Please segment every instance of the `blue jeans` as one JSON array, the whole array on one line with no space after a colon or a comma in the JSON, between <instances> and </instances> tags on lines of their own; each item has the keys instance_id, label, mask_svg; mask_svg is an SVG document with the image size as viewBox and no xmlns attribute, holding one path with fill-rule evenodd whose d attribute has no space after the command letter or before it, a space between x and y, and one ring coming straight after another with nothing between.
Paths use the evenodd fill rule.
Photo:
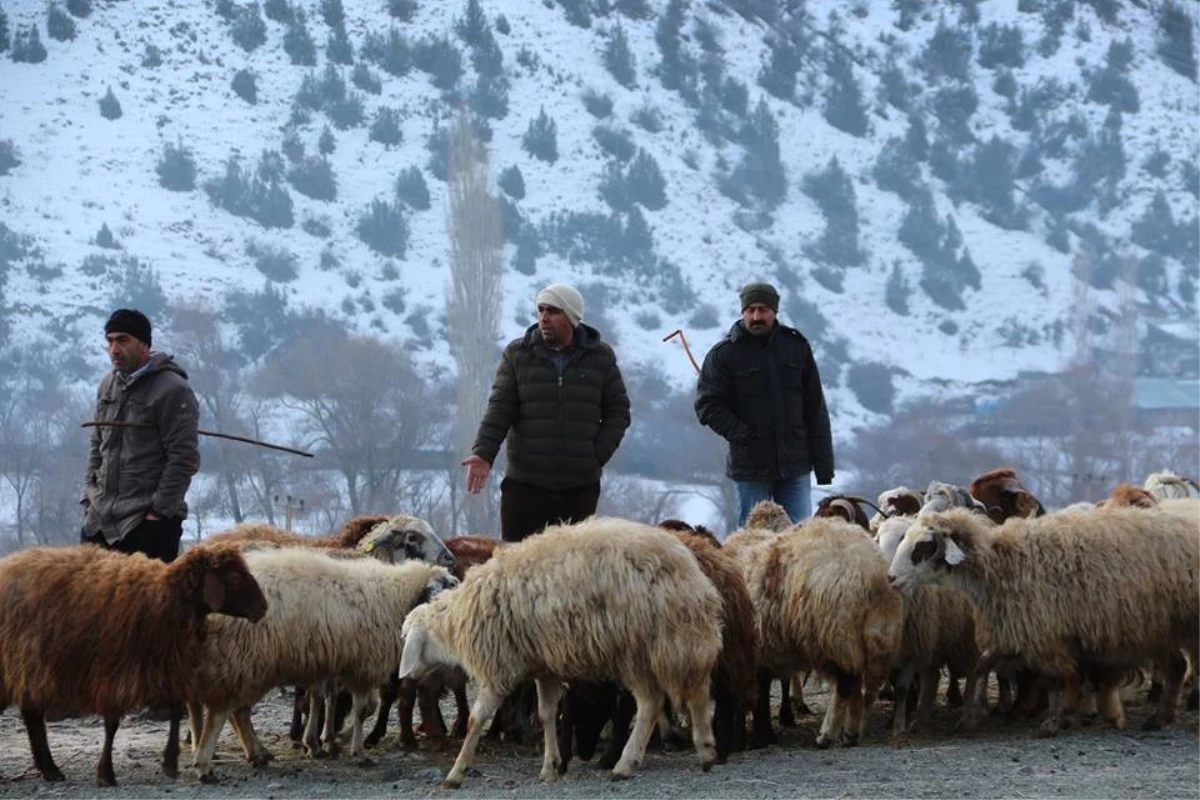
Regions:
<instances>
[{"instance_id":1,"label":"blue jeans","mask_svg":"<svg viewBox=\"0 0 1200 800\"><path fill-rule=\"evenodd\" d=\"M761 500L770 499L779 504L785 511L793 523L798 522L811 516L811 473L806 472L800 475L771 481L734 481L740 506L738 526L743 527L746 519L754 505Z\"/></svg>"}]
</instances>

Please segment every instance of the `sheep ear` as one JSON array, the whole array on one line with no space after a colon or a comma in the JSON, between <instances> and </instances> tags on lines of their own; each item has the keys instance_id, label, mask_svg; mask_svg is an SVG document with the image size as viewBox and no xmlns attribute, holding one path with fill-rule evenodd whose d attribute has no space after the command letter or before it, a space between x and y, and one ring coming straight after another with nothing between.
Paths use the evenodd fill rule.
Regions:
<instances>
[{"instance_id":1,"label":"sheep ear","mask_svg":"<svg viewBox=\"0 0 1200 800\"><path fill-rule=\"evenodd\" d=\"M427 634L424 630L411 631L406 638L398 671L398 679L404 679L420 665L425 639Z\"/></svg>"},{"instance_id":2,"label":"sheep ear","mask_svg":"<svg viewBox=\"0 0 1200 800\"><path fill-rule=\"evenodd\" d=\"M226 599L226 592L224 584L214 571L205 571L203 581L202 594L205 604L211 612L219 613L225 605Z\"/></svg>"},{"instance_id":3,"label":"sheep ear","mask_svg":"<svg viewBox=\"0 0 1200 800\"><path fill-rule=\"evenodd\" d=\"M951 566L957 566L966 560L966 555L952 538L948 537L944 539L944 561Z\"/></svg>"}]
</instances>

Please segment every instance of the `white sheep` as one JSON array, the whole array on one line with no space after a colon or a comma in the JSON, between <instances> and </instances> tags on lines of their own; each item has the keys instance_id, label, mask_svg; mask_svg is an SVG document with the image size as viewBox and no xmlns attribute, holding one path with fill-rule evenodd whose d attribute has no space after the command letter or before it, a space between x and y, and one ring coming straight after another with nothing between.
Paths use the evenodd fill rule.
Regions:
<instances>
[{"instance_id":1,"label":"white sheep","mask_svg":"<svg viewBox=\"0 0 1200 800\"><path fill-rule=\"evenodd\" d=\"M889 570L889 579L902 590L929 583L948 586L964 591L977 609L978 638L985 651L980 667L981 674L1002 658L1020 657L1061 686L1072 687L1095 666L1108 673L1125 668L1134 669L1149 659L1165 671L1168 689L1146 727L1157 727L1173 721L1185 668L1179 650L1187 651L1195 662L1200 643L1200 520L1148 509L1105 509L1083 513L1057 513L1035 518L1012 518L999 527L968 511L957 509L920 516L901 542ZM1062 726L1062 688L1051 692L1050 709L1041 730L1052 735ZM1115 686L1097 686L1104 716L1118 726L1124 725L1123 710L1112 707Z\"/></svg>"},{"instance_id":2,"label":"white sheep","mask_svg":"<svg viewBox=\"0 0 1200 800\"><path fill-rule=\"evenodd\" d=\"M196 702L204 706L204 728L196 740L195 766L202 781L213 781L211 762L216 740L226 717L233 711L235 728L250 760L260 762L265 756L250 723L249 708L272 688L284 685L308 685L334 680L354 696L352 756L363 757L362 714L371 692L384 683L400 661L403 645L399 628L411 609L458 582L442 567L415 560L393 566L369 558L340 555L304 547L257 547L244 550L246 565L268 599L270 609L258 625L210 619L197 683ZM316 727L311 716L306 741L315 738Z\"/></svg>"},{"instance_id":3,"label":"white sheep","mask_svg":"<svg viewBox=\"0 0 1200 800\"><path fill-rule=\"evenodd\" d=\"M538 535L497 551L493 559L468 571L461 587L414 611L403 624L406 641L399 675L418 678L440 664L460 664L476 682L477 694L462 749L442 785L453 789L460 786L481 734L506 695L530 676L536 680L545 747L541 780L552 781L565 769L558 747L556 717L564 680L613 680L631 690L638 704L634 729L612 773L613 779L629 777L641 762L650 733L666 696L691 715L694 744L706 772L716 758L711 720L710 677L720 652L722 600L687 547L673 534L656 527L618 519L594 517L572 526L551 526Z\"/></svg>"},{"instance_id":4,"label":"white sheep","mask_svg":"<svg viewBox=\"0 0 1200 800\"><path fill-rule=\"evenodd\" d=\"M823 747L837 741L849 746L857 743L866 725L865 710L886 678L899 650L903 628L903 600L887 583L887 564L875 544L857 526L836 518L811 519L776 535L758 530L739 531L726 539L725 548L740 563L755 609L761 648L760 668L779 673L813 669L829 680L833 688L816 744ZM755 738L761 741L772 737L761 691L755 717Z\"/></svg>"},{"instance_id":5,"label":"white sheep","mask_svg":"<svg viewBox=\"0 0 1200 800\"><path fill-rule=\"evenodd\" d=\"M966 676L965 715L970 716L976 678L976 668L980 654L975 637L974 610L969 601L961 592L939 586L921 586L914 591L905 606L905 631L898 665L899 673L895 680L896 692L896 711L893 721L893 734L899 734L909 729L907 718L907 700L909 689L914 678L919 681L916 724L927 725L931 717L942 665L948 665L949 681L948 697L954 696L959 676ZM914 516L885 518L878 531L877 542L886 561L890 564L907 530L916 521Z\"/></svg>"},{"instance_id":6,"label":"white sheep","mask_svg":"<svg viewBox=\"0 0 1200 800\"><path fill-rule=\"evenodd\" d=\"M1200 497L1200 487L1195 480L1180 476L1168 469L1147 476L1143 488L1160 500L1171 498L1193 498Z\"/></svg>"}]
</instances>

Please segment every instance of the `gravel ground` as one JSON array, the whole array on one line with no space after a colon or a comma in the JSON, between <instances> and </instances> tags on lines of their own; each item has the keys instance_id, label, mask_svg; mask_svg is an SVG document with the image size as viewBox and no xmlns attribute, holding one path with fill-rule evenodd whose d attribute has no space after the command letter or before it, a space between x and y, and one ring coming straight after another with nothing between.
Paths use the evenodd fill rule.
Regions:
<instances>
[{"instance_id":1,"label":"gravel ground","mask_svg":"<svg viewBox=\"0 0 1200 800\"><path fill-rule=\"evenodd\" d=\"M457 793L441 789L439 781L457 753L458 741L439 751L424 742L417 752L400 750L394 723L366 767L347 761L312 761L293 750L286 734L291 701L276 693L255 708L256 727L278 759L260 771L246 763L227 725L217 750L219 785L200 785L189 768L190 752L184 747L182 776L172 782L161 775L158 766L167 724L131 717L118 732L113 756L120 787L103 789L94 786L95 766L104 736L100 719L62 721L49 724L49 741L67 782L46 784L34 770L21 720L12 710L0 717L0 797L71 798L335 798L406 797L653 798L898 797L1200 798L1200 753L1197 712L1183 711L1178 724L1166 731L1144 732L1138 727L1151 711L1138 694L1127 706L1131 727L1119 732L1095 726L1065 731L1054 739L1036 739L1034 723L990 719L968 735L955 732L956 711L939 706L932 731L891 742L885 731L891 704L877 704L871 715L866 742L857 748L818 750L812 745L820 718L800 717L798 728L783 730L779 746L732 755L729 762L703 775L692 752L649 752L641 770L630 781L614 782L590 764L573 761L567 775L554 784L539 784L540 746L482 742L475 767ZM826 698L810 688L808 700L819 713Z\"/></svg>"}]
</instances>

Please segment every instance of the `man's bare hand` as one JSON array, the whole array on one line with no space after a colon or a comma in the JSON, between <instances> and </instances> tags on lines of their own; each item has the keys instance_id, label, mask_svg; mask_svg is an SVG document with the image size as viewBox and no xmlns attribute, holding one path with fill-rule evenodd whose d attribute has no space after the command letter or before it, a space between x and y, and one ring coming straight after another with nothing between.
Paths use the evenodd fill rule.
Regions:
<instances>
[{"instance_id":1,"label":"man's bare hand","mask_svg":"<svg viewBox=\"0 0 1200 800\"><path fill-rule=\"evenodd\" d=\"M467 491L472 494L478 494L485 485L492 465L480 456L472 454L460 462L467 468Z\"/></svg>"}]
</instances>

